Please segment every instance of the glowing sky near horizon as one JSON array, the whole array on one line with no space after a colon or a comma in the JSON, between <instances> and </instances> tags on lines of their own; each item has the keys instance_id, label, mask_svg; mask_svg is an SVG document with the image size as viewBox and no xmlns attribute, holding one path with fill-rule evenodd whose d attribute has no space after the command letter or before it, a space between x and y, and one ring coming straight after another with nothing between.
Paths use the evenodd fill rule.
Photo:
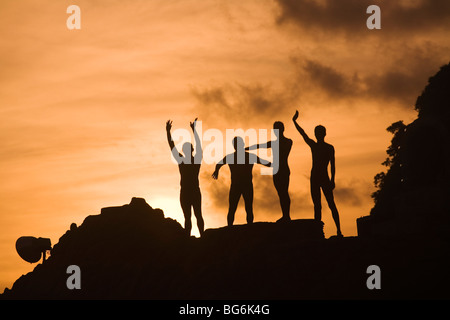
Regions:
<instances>
[{"instance_id":1,"label":"glowing sky near horizon","mask_svg":"<svg viewBox=\"0 0 450 320\"><path fill-rule=\"evenodd\" d=\"M132 197L144 197L152 207L163 208L165 215L184 223L179 201L179 172L171 157L165 134L165 121L172 118L174 127L189 129L189 122L198 116L204 130L238 128L271 129L273 122L279 120L285 123L287 136L295 142L290 156L292 219L308 219L314 216L309 192L310 150L293 127L291 119L296 109L300 110L300 123L311 137L316 124L327 126L326 140L336 148L336 202L340 212L343 235L356 236L356 218L369 214L372 207L373 176L380 172L391 137L385 130L391 123L400 120L409 123L415 119L414 103L427 81L449 58L450 3L421 0L392 2L347 0L336 2L324 0L186 0L74 1L81 9L81 30L68 30L66 25L68 1L2 0L0 7L0 291L34 268L16 254L14 245L17 238L24 235L47 237L55 244L73 222L81 224L86 216L99 213L101 208L129 203ZM229 178L228 169L223 168L218 182L210 178L215 166L204 163L200 175L206 229L226 225L227 198ZM276 221L282 214L271 177L258 175L255 170L255 221ZM367 30L365 7L379 3L382 14L382 30ZM324 199L323 218L327 238L337 232ZM244 208L240 204L235 223L245 223ZM197 234L194 218L193 231Z\"/></svg>"}]
</instances>

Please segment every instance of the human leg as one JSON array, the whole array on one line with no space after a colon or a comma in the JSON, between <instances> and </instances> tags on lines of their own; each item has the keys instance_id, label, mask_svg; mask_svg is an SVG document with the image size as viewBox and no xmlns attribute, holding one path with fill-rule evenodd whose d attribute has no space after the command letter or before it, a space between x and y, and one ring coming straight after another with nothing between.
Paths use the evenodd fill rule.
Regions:
<instances>
[{"instance_id":1,"label":"human leg","mask_svg":"<svg viewBox=\"0 0 450 320\"><path fill-rule=\"evenodd\" d=\"M246 218L248 224L252 224L254 219L253 210L253 184L250 184L246 186L245 187L242 194L244 199L245 204L245 208L247 216Z\"/></svg>"},{"instance_id":2,"label":"human leg","mask_svg":"<svg viewBox=\"0 0 450 320\"><path fill-rule=\"evenodd\" d=\"M188 236L190 236L191 231L192 227L191 218L191 198L188 192L183 192L185 191L181 190L180 195L180 202L182 210L184 215L185 221L185 231Z\"/></svg>"},{"instance_id":3,"label":"human leg","mask_svg":"<svg viewBox=\"0 0 450 320\"><path fill-rule=\"evenodd\" d=\"M198 229L199 229L200 236L202 236L204 231L204 221L202 216L201 201L201 194L200 190L199 190L195 192L193 199L193 208L195 217L196 217Z\"/></svg>"},{"instance_id":4,"label":"human leg","mask_svg":"<svg viewBox=\"0 0 450 320\"><path fill-rule=\"evenodd\" d=\"M241 194L241 189L237 187L232 184L230 188L229 197L229 208L227 216L227 220L228 226L232 226L234 221L235 214L237 207Z\"/></svg>"},{"instance_id":5,"label":"human leg","mask_svg":"<svg viewBox=\"0 0 450 320\"><path fill-rule=\"evenodd\" d=\"M311 176L310 183L310 190L313 203L314 207L314 219L318 221L321 221L321 198L320 181L317 181L319 180L312 177Z\"/></svg>"},{"instance_id":6,"label":"human leg","mask_svg":"<svg viewBox=\"0 0 450 320\"><path fill-rule=\"evenodd\" d=\"M291 202L288 190L289 186L289 175L280 175L280 173L277 173L277 174L273 176L273 181L279 197L281 209L282 209L282 218L279 220L286 220L286 221L290 220L290 206Z\"/></svg>"},{"instance_id":7,"label":"human leg","mask_svg":"<svg viewBox=\"0 0 450 320\"><path fill-rule=\"evenodd\" d=\"M339 215L334 199L333 191L331 187L331 184L327 184L322 187L322 189L325 197L332 214L333 219L337 228L337 233L338 235L342 235L340 228L340 222Z\"/></svg>"}]
</instances>

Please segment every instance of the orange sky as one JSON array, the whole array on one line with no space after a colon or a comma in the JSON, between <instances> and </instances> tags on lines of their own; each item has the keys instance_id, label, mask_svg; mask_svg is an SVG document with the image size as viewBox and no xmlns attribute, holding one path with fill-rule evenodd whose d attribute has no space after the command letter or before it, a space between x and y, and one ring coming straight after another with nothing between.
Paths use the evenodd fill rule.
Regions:
<instances>
[{"instance_id":1,"label":"orange sky","mask_svg":"<svg viewBox=\"0 0 450 320\"><path fill-rule=\"evenodd\" d=\"M391 137L385 130L393 121L403 120L409 124L416 116L412 106L430 76L449 60L449 4L412 0L389 3L377 1L277 0L207 0L53 1L3 0L0 4L0 262L0 291L34 268L17 255L14 245L17 238L26 235L51 238L54 245L74 221L80 225L87 215L99 213L102 207L124 205L134 196L144 197L151 206L163 208L165 215L184 223L179 201L179 172L171 160L165 134L165 121L172 118L174 127L189 129L189 122L196 117L203 121L203 129L254 128L270 129L276 119L286 124L286 135L295 141L290 158L291 174L292 219L313 218L309 189L310 152L290 120L297 107L301 112L300 123L312 137L314 127L319 123L327 127L327 141L335 146L337 166L335 194L344 236L356 235L356 218L369 214L372 204L373 176L380 171ZM204 164L200 174L206 228L222 227L226 224L228 169L224 169L218 182L210 178L214 166ZM271 177L257 175L255 170L255 221L274 221L282 216ZM366 27L366 6L379 3L382 11L382 29L369 31ZM68 30L66 9L71 3L81 7L81 30ZM336 232L328 207L323 202L323 218L327 238ZM240 204L235 223L244 223L245 215Z\"/></svg>"}]
</instances>

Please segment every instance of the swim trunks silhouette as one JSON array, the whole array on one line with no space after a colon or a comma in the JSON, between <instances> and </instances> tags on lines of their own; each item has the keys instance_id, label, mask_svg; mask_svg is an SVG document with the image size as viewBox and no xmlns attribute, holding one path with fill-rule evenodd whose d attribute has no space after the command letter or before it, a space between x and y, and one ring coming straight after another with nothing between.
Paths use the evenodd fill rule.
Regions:
<instances>
[{"instance_id":1,"label":"swim trunks silhouette","mask_svg":"<svg viewBox=\"0 0 450 320\"><path fill-rule=\"evenodd\" d=\"M197 119L197 118L189 124L195 136L196 151L195 156L193 155L194 149L191 143L187 142L183 144L182 148L183 154L179 153L175 146L171 135L172 121L168 120L166 123L167 139L173 156L177 162L181 178L180 181L180 202L185 219L185 230L188 236L190 236L192 227L191 216L191 208L193 208L197 223L200 235L203 235L204 229L204 221L202 217L201 198L201 194L199 186L199 181L198 177L203 156L203 153L199 136L195 128Z\"/></svg>"},{"instance_id":2,"label":"swim trunks silhouette","mask_svg":"<svg viewBox=\"0 0 450 320\"><path fill-rule=\"evenodd\" d=\"M297 129L305 141L311 149L312 155L312 167L310 181L310 189L314 207L314 218L319 221L321 221L321 188L332 214L332 216L337 228L337 235L342 236L340 225L339 214L334 200L333 191L335 187L335 151L333 146L325 142L324 139L326 135L326 128L320 125L315 127L315 134L317 142L309 138L305 131L300 127L296 121L299 115L297 110L292 119ZM328 174L328 165L330 163L331 179Z\"/></svg>"},{"instance_id":3,"label":"swim trunks silhouette","mask_svg":"<svg viewBox=\"0 0 450 320\"><path fill-rule=\"evenodd\" d=\"M271 162L260 158L253 154L246 152L244 148L244 140L240 137L235 137L233 140L233 145L236 151L227 155L218 163L212 176L216 181L218 178L220 169L223 165L228 164L230 169L231 177L231 183L229 195L229 208L227 216L227 222L228 226L232 226L234 221L235 214L239 200L242 194L245 204L247 224L252 224L254 219L253 210L253 190L252 173L253 165L256 163L269 167L271 166Z\"/></svg>"},{"instance_id":4,"label":"swim trunks silhouette","mask_svg":"<svg viewBox=\"0 0 450 320\"><path fill-rule=\"evenodd\" d=\"M273 141L269 141L265 143L256 144L245 149L248 150L253 150L259 148L269 148L276 149L272 152L277 152L278 156L274 155L274 162L278 160L278 171L273 176L273 182L279 197L281 209L282 209L282 217L277 222L290 221L290 206L291 202L288 190L290 178L290 171L288 163L288 158L293 144L292 140L284 136L284 124L277 120L273 125L277 139ZM273 147L277 144L277 148Z\"/></svg>"}]
</instances>

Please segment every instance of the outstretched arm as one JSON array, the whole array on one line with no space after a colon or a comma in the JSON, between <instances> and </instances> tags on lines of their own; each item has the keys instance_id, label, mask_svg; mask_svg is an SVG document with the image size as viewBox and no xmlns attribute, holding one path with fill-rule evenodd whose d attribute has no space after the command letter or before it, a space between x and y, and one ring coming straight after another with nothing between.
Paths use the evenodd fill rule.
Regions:
<instances>
[{"instance_id":1,"label":"outstretched arm","mask_svg":"<svg viewBox=\"0 0 450 320\"><path fill-rule=\"evenodd\" d=\"M256 157L256 161L255 162L259 164L263 165L267 167L271 167L272 163L270 161L263 159L259 158L258 156L254 155Z\"/></svg>"},{"instance_id":2,"label":"outstretched arm","mask_svg":"<svg viewBox=\"0 0 450 320\"><path fill-rule=\"evenodd\" d=\"M166 126L167 138L169 146L174 157L177 161L178 162L179 158L182 156L178 151L176 148L172 138L170 130L171 130L172 126L172 122L173 121L169 120L166 122Z\"/></svg>"},{"instance_id":3,"label":"outstretched arm","mask_svg":"<svg viewBox=\"0 0 450 320\"><path fill-rule=\"evenodd\" d=\"M195 121L190 123L190 127L192 128L194 135L196 148L196 152L195 156L194 161L195 164L199 164L202 162L203 154L201 143L198 133L196 129L197 118L194 120Z\"/></svg>"},{"instance_id":4,"label":"outstretched arm","mask_svg":"<svg viewBox=\"0 0 450 320\"><path fill-rule=\"evenodd\" d=\"M269 141L265 143L256 144L245 148L245 150L254 150L260 148L271 148L272 144L272 141Z\"/></svg>"},{"instance_id":5,"label":"outstretched arm","mask_svg":"<svg viewBox=\"0 0 450 320\"><path fill-rule=\"evenodd\" d=\"M314 144L314 141L308 137L308 136L304 130L300 126L296 121L299 115L299 113L297 110L296 112L292 119L296 128L303 138L308 145L311 146Z\"/></svg>"},{"instance_id":6,"label":"outstretched arm","mask_svg":"<svg viewBox=\"0 0 450 320\"><path fill-rule=\"evenodd\" d=\"M226 158L228 157L224 157L221 161L216 164L215 170L213 174L212 175L213 179L217 180L218 179L219 171L222 166L226 164Z\"/></svg>"}]
</instances>

